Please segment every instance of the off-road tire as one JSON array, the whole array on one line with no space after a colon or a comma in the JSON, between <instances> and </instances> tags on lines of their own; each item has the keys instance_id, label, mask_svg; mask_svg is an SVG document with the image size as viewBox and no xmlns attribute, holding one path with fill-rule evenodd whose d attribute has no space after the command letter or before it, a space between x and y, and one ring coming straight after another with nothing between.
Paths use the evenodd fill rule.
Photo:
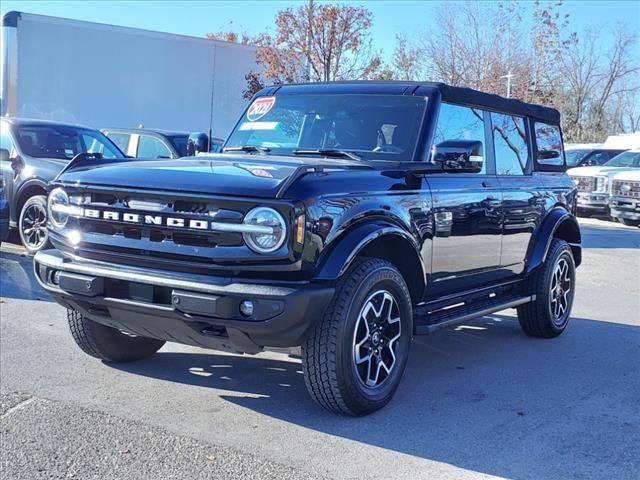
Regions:
<instances>
[{"instance_id":1,"label":"off-road tire","mask_svg":"<svg viewBox=\"0 0 640 480\"><path fill-rule=\"evenodd\" d=\"M372 413L386 405L394 395L405 369L413 330L412 306L410 294L404 279L396 267L387 261L375 258L358 258L337 283L334 296L326 310L302 346L301 351L305 382L310 395L319 406L328 410L345 415L356 416ZM369 297L382 289L394 297L400 317L401 334L395 345L395 360L387 377L382 384L369 388L359 379L357 368L354 364L354 345L358 318Z\"/></svg>"},{"instance_id":2,"label":"off-road tire","mask_svg":"<svg viewBox=\"0 0 640 480\"><path fill-rule=\"evenodd\" d=\"M83 352L89 355L104 361L118 363L135 361L147 358L154 354L164 345L164 341L155 339L128 335L118 330L90 320L75 310L67 309L67 316L70 329L73 339Z\"/></svg>"},{"instance_id":3,"label":"off-road tire","mask_svg":"<svg viewBox=\"0 0 640 480\"><path fill-rule=\"evenodd\" d=\"M47 199L45 195L35 195L28 198L25 202L20 211L17 228L21 242L28 254L33 255L38 251L47 248L49 243L48 238L48 233L46 229ZM42 228L42 235L44 235L44 241L40 242L30 241L29 236L26 232L25 217L34 209L43 212L44 218L44 223L40 222L40 226L37 228Z\"/></svg>"},{"instance_id":4,"label":"off-road tire","mask_svg":"<svg viewBox=\"0 0 640 480\"><path fill-rule=\"evenodd\" d=\"M570 317L575 291L575 264L571 248L566 241L559 239L553 239L550 246L545 262L525 281L524 288L525 293L537 295L535 301L517 307L518 319L521 327L528 335L536 337L551 338L560 335L566 328ZM552 312L551 301L551 283L555 268L562 259L568 264L571 283L568 304L563 314L559 318L555 318Z\"/></svg>"}]
</instances>

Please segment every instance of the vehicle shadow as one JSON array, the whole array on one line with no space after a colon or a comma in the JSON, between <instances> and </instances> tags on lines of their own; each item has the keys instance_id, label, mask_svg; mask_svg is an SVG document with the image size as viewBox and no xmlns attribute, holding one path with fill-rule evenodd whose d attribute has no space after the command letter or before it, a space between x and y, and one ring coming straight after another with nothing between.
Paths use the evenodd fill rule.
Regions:
<instances>
[{"instance_id":1,"label":"vehicle shadow","mask_svg":"<svg viewBox=\"0 0 640 480\"><path fill-rule=\"evenodd\" d=\"M542 478L621 478L638 468L633 454L622 457L618 449L632 448L640 439L632 422L638 423L637 413L640 367L629 360L640 356L640 327L575 318L564 336L549 340L534 339L523 335L512 316L494 315L434 335L415 339L406 373L396 396L383 410L367 417L347 418L326 412L315 406L306 393L300 363L294 359L186 353L159 353L151 359L135 363L112 366L123 371L165 380L250 395L220 395L225 400L259 413L317 431L420 458L446 463L481 473L517 479ZM581 461L573 461L571 449L579 441ZM617 415L632 417L623 425L618 425ZM616 442L603 442L605 438L613 439L611 429L616 430ZM557 471L558 465L565 465L567 470Z\"/></svg>"},{"instance_id":2,"label":"vehicle shadow","mask_svg":"<svg viewBox=\"0 0 640 480\"><path fill-rule=\"evenodd\" d=\"M37 282L33 269L33 262L32 258L25 254L8 250L4 247L0 253L0 297L3 299L20 299L33 300L52 301L49 295Z\"/></svg>"}]
</instances>

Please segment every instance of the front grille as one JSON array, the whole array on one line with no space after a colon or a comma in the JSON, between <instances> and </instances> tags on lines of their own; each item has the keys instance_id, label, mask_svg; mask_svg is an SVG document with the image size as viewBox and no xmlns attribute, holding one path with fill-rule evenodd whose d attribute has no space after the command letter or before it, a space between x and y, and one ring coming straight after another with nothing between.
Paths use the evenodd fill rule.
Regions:
<instances>
[{"instance_id":1,"label":"front grille","mask_svg":"<svg viewBox=\"0 0 640 480\"><path fill-rule=\"evenodd\" d=\"M138 259L164 261L172 259L187 264L199 263L203 266L230 266L242 262L265 261L245 245L242 233L235 231L226 231L224 226L240 225L247 212L257 206L254 202L222 197L206 198L155 193L151 194L111 191L91 187L79 189L66 187L71 203L81 207L80 213L69 218L66 228L54 237L62 240L74 231L81 232L81 240L75 251L81 255L85 252L95 258L97 254L103 253L105 257L129 255ZM275 206L286 219L291 215L290 206ZM284 260L285 257L277 257L273 260ZM88 215L88 210L94 213Z\"/></svg>"},{"instance_id":2,"label":"front grille","mask_svg":"<svg viewBox=\"0 0 640 480\"><path fill-rule=\"evenodd\" d=\"M614 180L612 184L612 191L613 195L634 198L640 198L640 181Z\"/></svg>"},{"instance_id":3,"label":"front grille","mask_svg":"<svg viewBox=\"0 0 640 480\"><path fill-rule=\"evenodd\" d=\"M576 186L578 191L591 192L595 191L596 187L596 178L587 176L573 176L571 177L574 182Z\"/></svg>"}]
</instances>

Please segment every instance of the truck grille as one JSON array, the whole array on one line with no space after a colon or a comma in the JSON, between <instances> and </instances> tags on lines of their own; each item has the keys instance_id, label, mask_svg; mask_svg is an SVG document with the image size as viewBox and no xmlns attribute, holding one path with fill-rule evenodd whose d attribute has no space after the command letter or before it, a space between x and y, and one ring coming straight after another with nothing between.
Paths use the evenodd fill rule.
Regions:
<instances>
[{"instance_id":1,"label":"truck grille","mask_svg":"<svg viewBox=\"0 0 640 480\"><path fill-rule=\"evenodd\" d=\"M70 217L64 230L53 232L54 243L60 242L68 249L71 245L69 233L80 232L80 242L74 249L75 253L89 258L112 259L125 263L130 259L149 261L171 268L180 263L194 265L204 269L208 266L229 267L239 262L254 263L265 260L250 250L245 244L242 233L233 230L243 226L242 221L247 212L259 205L252 202L226 198L188 198L161 194L103 191L90 187L77 191L71 188L66 188L71 204L81 208ZM291 214L291 208L287 205L272 205L287 219Z\"/></svg>"},{"instance_id":2,"label":"truck grille","mask_svg":"<svg viewBox=\"0 0 640 480\"><path fill-rule=\"evenodd\" d=\"M578 191L591 192L595 191L596 185L596 178L587 176L571 176L576 186Z\"/></svg>"},{"instance_id":3,"label":"truck grille","mask_svg":"<svg viewBox=\"0 0 640 480\"><path fill-rule=\"evenodd\" d=\"M614 180L612 184L612 192L614 196L621 196L633 198L640 198L640 181Z\"/></svg>"}]
</instances>

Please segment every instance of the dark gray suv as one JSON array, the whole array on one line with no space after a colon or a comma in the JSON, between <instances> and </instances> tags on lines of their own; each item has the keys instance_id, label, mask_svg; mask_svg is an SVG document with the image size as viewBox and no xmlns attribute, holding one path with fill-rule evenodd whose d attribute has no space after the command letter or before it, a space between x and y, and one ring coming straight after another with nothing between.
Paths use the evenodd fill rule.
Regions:
<instances>
[{"instance_id":1,"label":"dark gray suv","mask_svg":"<svg viewBox=\"0 0 640 480\"><path fill-rule=\"evenodd\" d=\"M47 185L77 154L94 153L108 159L121 159L125 157L118 147L99 131L82 126L46 121L5 117L0 119L0 170L4 178L4 191L9 207L10 227L17 228L22 242L29 253L34 253L47 245L48 235L46 224L47 213L46 202Z\"/></svg>"}]
</instances>

